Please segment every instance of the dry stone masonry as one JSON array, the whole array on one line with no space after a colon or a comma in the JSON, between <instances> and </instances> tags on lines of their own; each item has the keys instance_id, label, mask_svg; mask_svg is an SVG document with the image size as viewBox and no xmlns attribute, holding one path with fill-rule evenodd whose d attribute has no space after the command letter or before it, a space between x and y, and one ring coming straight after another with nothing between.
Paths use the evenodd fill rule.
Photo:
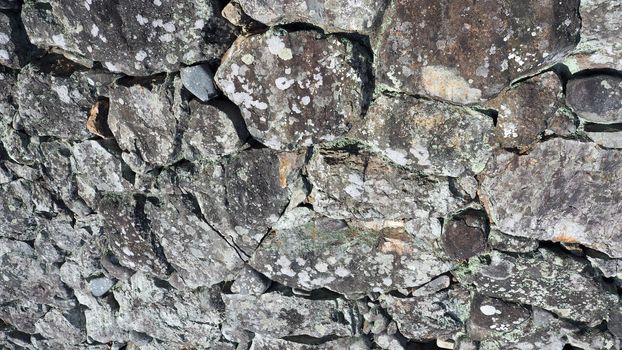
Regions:
<instances>
[{"instance_id":1,"label":"dry stone masonry","mask_svg":"<svg viewBox=\"0 0 622 350\"><path fill-rule=\"evenodd\" d=\"M620 350L622 345L622 4L620 0L494 0L468 1L389 0L0 0L0 350L276 350Z\"/></svg>"}]
</instances>

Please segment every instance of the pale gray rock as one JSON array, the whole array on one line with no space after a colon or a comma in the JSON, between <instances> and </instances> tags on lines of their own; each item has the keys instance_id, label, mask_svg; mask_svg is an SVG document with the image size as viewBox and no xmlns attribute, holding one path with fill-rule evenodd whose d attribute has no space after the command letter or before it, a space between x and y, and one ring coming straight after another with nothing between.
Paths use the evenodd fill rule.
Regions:
<instances>
[{"instance_id":1,"label":"pale gray rock","mask_svg":"<svg viewBox=\"0 0 622 350\"><path fill-rule=\"evenodd\" d=\"M463 174L475 174L483 170L491 152L493 122L491 118L468 108L463 108L443 103L424 100L405 95L395 96L381 95L374 100L367 113L360 129L353 133L352 137L362 140L374 150L397 164L426 174L457 177Z\"/></svg>"},{"instance_id":2,"label":"pale gray rock","mask_svg":"<svg viewBox=\"0 0 622 350\"><path fill-rule=\"evenodd\" d=\"M383 228L366 227L364 222L346 222L342 220L319 216L305 208L296 208L283 216L250 259L250 265L273 280L291 287L308 290L327 288L341 294L353 295L387 291L416 286L426 283L436 276L450 270L455 264L438 248L437 237L428 234L424 231L409 233L403 225Z\"/></svg>"},{"instance_id":3,"label":"pale gray rock","mask_svg":"<svg viewBox=\"0 0 622 350\"><path fill-rule=\"evenodd\" d=\"M113 281L106 277L99 277L94 279L89 282L91 288L91 292L95 297L99 297L107 293L114 284L114 281Z\"/></svg>"},{"instance_id":4,"label":"pale gray rock","mask_svg":"<svg viewBox=\"0 0 622 350\"><path fill-rule=\"evenodd\" d=\"M618 303L619 295L585 271L589 264L572 256L557 254L547 250L541 249L531 254L518 256L513 256L495 251L479 258L472 258L467 266L461 267L453 272L462 284L471 284L479 293L508 301L536 306L552 312L564 318L592 324L597 324L606 319L612 307Z\"/></svg>"},{"instance_id":5,"label":"pale gray rock","mask_svg":"<svg viewBox=\"0 0 622 350\"><path fill-rule=\"evenodd\" d=\"M77 320L71 320L66 317L71 318L72 314L66 314L66 315L55 309L51 309L44 317L37 321L36 325L36 332L43 336L47 340L42 343L48 343L51 347L65 349L76 348L82 343L86 341L86 333L83 329L79 328L81 326Z\"/></svg>"},{"instance_id":6,"label":"pale gray rock","mask_svg":"<svg viewBox=\"0 0 622 350\"><path fill-rule=\"evenodd\" d=\"M167 262L171 264L174 271L171 277L171 282L178 281L183 286L192 289L204 286L210 286L225 280L232 280L236 271L242 268L243 263L234 248L199 216L197 216L198 206L191 198L184 198L181 194L176 196L160 197L156 203L147 201L144 208L145 218L148 223L148 229L161 246Z\"/></svg>"},{"instance_id":7,"label":"pale gray rock","mask_svg":"<svg viewBox=\"0 0 622 350\"><path fill-rule=\"evenodd\" d=\"M468 317L470 306L470 297L468 291L461 289L450 289L434 294L412 298L399 298L389 295L383 295L380 300L388 313L396 322L401 333L409 339L417 341L427 341L439 338L446 339L464 331L464 323Z\"/></svg>"},{"instance_id":8,"label":"pale gray rock","mask_svg":"<svg viewBox=\"0 0 622 350\"><path fill-rule=\"evenodd\" d=\"M622 35L622 5L619 1L601 0L581 0L579 10L581 17L581 31L580 40L572 56L567 58L564 62L572 73L586 69L603 68L609 68L622 70L622 45L619 39Z\"/></svg>"},{"instance_id":9,"label":"pale gray rock","mask_svg":"<svg viewBox=\"0 0 622 350\"><path fill-rule=\"evenodd\" d=\"M610 131L606 131L606 126L604 131L586 131L586 133L590 139L596 143L604 147L609 148L622 149L622 131L619 131L619 129L614 129Z\"/></svg>"},{"instance_id":10,"label":"pale gray rock","mask_svg":"<svg viewBox=\"0 0 622 350\"><path fill-rule=\"evenodd\" d=\"M585 77L578 77L569 81L566 88L566 100L570 107L577 113L579 117L589 122L604 124L622 123L622 77L618 76L602 74L598 74Z\"/></svg>"},{"instance_id":11,"label":"pale gray rock","mask_svg":"<svg viewBox=\"0 0 622 350\"><path fill-rule=\"evenodd\" d=\"M345 299L325 300L314 300L285 296L275 293L270 293L257 296L234 294L222 296L225 304L225 322L230 325L269 337L280 338L288 336L303 335L319 338L330 336L346 337L358 335L361 321L356 315L356 304Z\"/></svg>"},{"instance_id":12,"label":"pale gray rock","mask_svg":"<svg viewBox=\"0 0 622 350\"><path fill-rule=\"evenodd\" d=\"M190 160L199 160L213 158L233 153L241 149L249 137L249 135L238 108L230 102L214 100L208 104L201 103L197 101L190 101L188 105L189 111L189 115L181 120L184 131L181 137L182 151L185 159Z\"/></svg>"},{"instance_id":13,"label":"pale gray rock","mask_svg":"<svg viewBox=\"0 0 622 350\"><path fill-rule=\"evenodd\" d=\"M622 189L618 185L622 176L622 152L615 150L603 150L593 144L563 139L555 139L539 144L527 155L522 156L500 151L489 164L487 169L481 176L480 197L491 219L498 229L506 234L540 240L549 240L568 243L579 243L603 252L614 258L622 257L622 222L617 214L622 210L622 204L619 200ZM529 184L525 183L523 179L530 179Z\"/></svg>"},{"instance_id":14,"label":"pale gray rock","mask_svg":"<svg viewBox=\"0 0 622 350\"><path fill-rule=\"evenodd\" d=\"M142 273L137 273L131 277L129 281L119 283L118 287L113 290L114 296L120 306L116 315L118 324L123 329L148 335L169 344L170 348L180 349L184 346L203 347L209 347L218 342L220 336L219 325L222 321L223 305L218 288L201 288L191 291L178 291L166 286L166 282L160 282Z\"/></svg>"},{"instance_id":15,"label":"pale gray rock","mask_svg":"<svg viewBox=\"0 0 622 350\"><path fill-rule=\"evenodd\" d=\"M206 102L211 99L218 96L218 92L216 89L213 79L213 74L208 64L201 64L199 65L191 66L180 69L180 76L183 84L186 89L201 101Z\"/></svg>"},{"instance_id":16,"label":"pale gray rock","mask_svg":"<svg viewBox=\"0 0 622 350\"><path fill-rule=\"evenodd\" d=\"M35 323L40 319L44 317L46 313L50 311L50 307L44 304L40 304L29 300L16 300L9 302L4 302L3 306L0 310L0 319L6 324L12 325L18 331L26 333L36 333Z\"/></svg>"},{"instance_id":17,"label":"pale gray rock","mask_svg":"<svg viewBox=\"0 0 622 350\"><path fill-rule=\"evenodd\" d=\"M262 295L270 286L272 281L268 278L251 267L246 264L238 273L231 287L231 291L236 294L253 295Z\"/></svg>"},{"instance_id":18,"label":"pale gray rock","mask_svg":"<svg viewBox=\"0 0 622 350\"><path fill-rule=\"evenodd\" d=\"M497 229L491 229L488 238L488 242L490 246L494 249L501 251L509 252L524 253L534 251L538 248L539 244L537 239L533 239L505 234Z\"/></svg>"},{"instance_id":19,"label":"pale gray rock","mask_svg":"<svg viewBox=\"0 0 622 350\"><path fill-rule=\"evenodd\" d=\"M78 73L68 76L48 74L40 67L30 64L22 69L18 77L16 92L16 100L19 106L19 114L15 116L14 125L16 129L21 130L32 136L52 136L67 139L86 139L91 135L86 128L88 113L95 99L92 95L87 82Z\"/></svg>"},{"instance_id":20,"label":"pale gray rock","mask_svg":"<svg viewBox=\"0 0 622 350\"><path fill-rule=\"evenodd\" d=\"M369 345L361 338L346 338L346 337L321 343L317 345L303 344L285 340L273 338L257 334L253 339L251 347L254 350L270 350L277 349L300 350L363 350L370 349Z\"/></svg>"},{"instance_id":21,"label":"pale gray rock","mask_svg":"<svg viewBox=\"0 0 622 350\"><path fill-rule=\"evenodd\" d=\"M474 3L450 3L426 0L399 0L391 3L384 15L382 28L374 43L376 77L377 83L387 88L413 94L419 94L463 104L475 103L493 97L514 80L540 70L563 59L574 49L581 22L578 15L579 1L533 0L525 1L519 6L509 0L487 0Z\"/></svg>"},{"instance_id":22,"label":"pale gray rock","mask_svg":"<svg viewBox=\"0 0 622 350\"><path fill-rule=\"evenodd\" d=\"M148 75L159 72L169 72L178 70L181 64L190 64L201 61L214 60L221 56L234 39L235 31L220 15L217 1L201 1L191 0L177 1L165 0L153 1L145 0L137 1L123 0L112 4L100 1L93 1L67 4L59 0L48 1L26 0L22 9L22 18L30 39L32 43L44 49L55 48L66 52L68 56L79 61L99 61L109 71L120 72L130 75Z\"/></svg>"},{"instance_id":23,"label":"pale gray rock","mask_svg":"<svg viewBox=\"0 0 622 350\"><path fill-rule=\"evenodd\" d=\"M34 240L37 234L46 224L48 220L46 215L53 215L58 209L53 202L48 191L38 183L20 179L4 184L0 185L0 192L4 194L0 198L0 237L23 240Z\"/></svg>"},{"instance_id":24,"label":"pale gray rock","mask_svg":"<svg viewBox=\"0 0 622 350\"><path fill-rule=\"evenodd\" d=\"M348 131L352 122L359 120L369 98L369 59L360 47L347 39L340 39L334 36L324 36L314 31L304 31L288 32L282 29L270 29L264 34L240 37L223 58L216 75L216 82L226 96L239 106L252 136L267 146L279 150L292 149L332 140Z\"/></svg>"},{"instance_id":25,"label":"pale gray rock","mask_svg":"<svg viewBox=\"0 0 622 350\"><path fill-rule=\"evenodd\" d=\"M392 220L416 218L426 218L432 215L441 217L459 209L467 201L451 193L449 180L444 177L430 177L407 171L379 157L355 144L347 144L340 148L336 147L317 149L306 167L309 180L313 186L309 201L319 214L338 219L377 220Z\"/></svg>"},{"instance_id":26,"label":"pale gray rock","mask_svg":"<svg viewBox=\"0 0 622 350\"><path fill-rule=\"evenodd\" d=\"M269 26L302 22L317 26L328 32L350 32L369 33L377 27L388 0L364 0L360 1L344 0L323 0L311 2L304 0L288 0L284 1L270 0L237 0L244 12L254 19Z\"/></svg>"}]
</instances>

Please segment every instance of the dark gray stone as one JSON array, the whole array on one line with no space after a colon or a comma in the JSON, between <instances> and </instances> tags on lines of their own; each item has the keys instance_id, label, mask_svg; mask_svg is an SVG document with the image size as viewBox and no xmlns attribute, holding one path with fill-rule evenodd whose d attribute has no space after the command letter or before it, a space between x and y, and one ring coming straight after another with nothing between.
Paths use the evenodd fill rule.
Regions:
<instances>
[{"instance_id":1,"label":"dark gray stone","mask_svg":"<svg viewBox=\"0 0 622 350\"><path fill-rule=\"evenodd\" d=\"M591 76L573 79L568 82L566 90L567 96L566 101L581 118L589 122L607 124L622 123L622 77L602 74L599 74Z\"/></svg>"},{"instance_id":2,"label":"dark gray stone","mask_svg":"<svg viewBox=\"0 0 622 350\"><path fill-rule=\"evenodd\" d=\"M219 93L216 89L213 79L214 79L212 71L208 64L202 64L188 67L180 68L180 74L182 82L185 88L201 101L206 102L211 99L217 97Z\"/></svg>"}]
</instances>

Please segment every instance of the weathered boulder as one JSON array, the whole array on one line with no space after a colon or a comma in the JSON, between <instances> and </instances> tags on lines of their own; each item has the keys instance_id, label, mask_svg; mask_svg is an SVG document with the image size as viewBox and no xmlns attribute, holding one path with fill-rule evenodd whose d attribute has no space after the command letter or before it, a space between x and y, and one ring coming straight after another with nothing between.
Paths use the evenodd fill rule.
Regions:
<instances>
[{"instance_id":1,"label":"weathered boulder","mask_svg":"<svg viewBox=\"0 0 622 350\"><path fill-rule=\"evenodd\" d=\"M502 92L499 96L485 103L485 107L493 109L497 112L496 138L502 148L516 149L522 152L528 151L541 137L550 125L554 123L558 109L562 107L562 83L554 72L547 72L520 83L510 90Z\"/></svg>"},{"instance_id":2,"label":"weathered boulder","mask_svg":"<svg viewBox=\"0 0 622 350\"><path fill-rule=\"evenodd\" d=\"M292 149L334 139L348 131L351 123L359 119L369 99L369 60L359 46L346 39L340 39L334 36L325 37L314 31L287 32L281 29L272 29L263 34L239 38L223 58L216 75L216 82L226 96L239 106L252 136L267 146L276 149Z\"/></svg>"},{"instance_id":3,"label":"weathered boulder","mask_svg":"<svg viewBox=\"0 0 622 350\"><path fill-rule=\"evenodd\" d=\"M346 222L342 220L318 216L306 208L297 208L284 215L250 259L249 264L273 280L291 287L309 290L327 288L342 294L355 295L414 287L428 282L435 276L450 270L454 265L435 244L438 237L425 230L417 232L407 232L404 226L379 228L367 227L361 222Z\"/></svg>"},{"instance_id":4,"label":"weathered boulder","mask_svg":"<svg viewBox=\"0 0 622 350\"><path fill-rule=\"evenodd\" d=\"M464 331L464 323L468 317L471 300L468 292L463 289L449 289L437 293L419 297L409 298L399 298L389 295L382 295L381 304L386 307L388 314L397 322L400 332L409 339L417 341L427 341L439 338L444 339L451 338L455 335Z\"/></svg>"},{"instance_id":5,"label":"weathered boulder","mask_svg":"<svg viewBox=\"0 0 622 350\"><path fill-rule=\"evenodd\" d=\"M161 0L152 1L148 0L122 0L113 4L102 0L93 0L77 3L66 3L60 0L45 1L35 0L26 0L22 9L22 18L30 39L32 43L42 48L56 48L66 52L69 57L81 61L100 61L108 70L133 75L148 75L159 72L177 71L181 64L190 64L201 61L214 60L221 56L235 38L235 29L220 17L218 1L185 0L181 1Z\"/></svg>"},{"instance_id":6,"label":"weathered boulder","mask_svg":"<svg viewBox=\"0 0 622 350\"><path fill-rule=\"evenodd\" d=\"M31 64L23 68L19 73L16 91L16 98L19 108L19 114L15 116L14 124L18 129L22 129L30 135L45 136L53 136L65 139L85 139L91 136L86 127L86 123L89 111L95 99L85 78L77 72L68 76L50 74L39 67Z\"/></svg>"},{"instance_id":7,"label":"weathered boulder","mask_svg":"<svg viewBox=\"0 0 622 350\"><path fill-rule=\"evenodd\" d=\"M355 144L342 147L324 148L316 150L306 168L309 180L313 186L309 201L317 212L328 217L340 219L377 220L392 220L422 217L426 218L430 215L444 216L460 208L467 201L451 192L449 179L442 177L429 177L399 168Z\"/></svg>"},{"instance_id":8,"label":"weathered boulder","mask_svg":"<svg viewBox=\"0 0 622 350\"><path fill-rule=\"evenodd\" d=\"M288 0L284 1L272 0L237 0L239 4L247 15L260 22L270 26L300 22L309 23L330 32L353 32L368 33L376 27L388 2L387 0L365 0L361 1L341 0L323 0L312 2L304 0Z\"/></svg>"},{"instance_id":9,"label":"weathered boulder","mask_svg":"<svg viewBox=\"0 0 622 350\"><path fill-rule=\"evenodd\" d=\"M483 169L490 154L493 119L473 110L439 102L428 101L404 95L392 97L383 94L375 99L370 107L360 128L352 133L352 137L359 139L384 156L399 165L428 174L457 177L465 173L469 174L478 173Z\"/></svg>"},{"instance_id":10,"label":"weathered boulder","mask_svg":"<svg viewBox=\"0 0 622 350\"><path fill-rule=\"evenodd\" d=\"M622 176L622 152L614 150L603 150L593 144L563 139L555 139L539 144L527 155L522 156L500 151L489 164L487 169L481 176L481 185L479 193L492 222L498 229L507 234L540 240L549 240L570 243L579 243L603 252L613 257L622 257L622 221L617 214L622 210L622 203L619 199L622 193L618 185Z\"/></svg>"},{"instance_id":11,"label":"weathered boulder","mask_svg":"<svg viewBox=\"0 0 622 350\"><path fill-rule=\"evenodd\" d=\"M413 94L420 94L459 103L473 103L493 97L513 80L537 71L562 59L573 50L578 36L580 21L578 14L579 1L531 0L518 3L506 0L487 0L474 3L444 2L421 0L397 0L385 12L382 28L374 46L377 83L393 89Z\"/></svg>"},{"instance_id":12,"label":"weathered boulder","mask_svg":"<svg viewBox=\"0 0 622 350\"><path fill-rule=\"evenodd\" d=\"M622 123L622 76L609 75L603 74L597 74L584 77L580 77L570 80L567 85L566 92L567 96L566 101L578 115L581 118L589 122L596 123L607 124Z\"/></svg>"},{"instance_id":13,"label":"weathered boulder","mask_svg":"<svg viewBox=\"0 0 622 350\"><path fill-rule=\"evenodd\" d=\"M619 298L615 291L609 289L586 271L590 264L571 256L563 255L542 249L530 254L514 256L496 251L484 256L470 259L468 265L455 270L454 274L462 284L471 284L480 294L513 302L536 306L555 313L561 317L591 324L597 324L606 319L612 307L617 304Z\"/></svg>"},{"instance_id":14,"label":"weathered boulder","mask_svg":"<svg viewBox=\"0 0 622 350\"><path fill-rule=\"evenodd\" d=\"M237 294L227 295L222 295L225 305L225 323L240 328L269 337L280 338L288 336L303 335L319 338L330 336L346 337L358 334L361 320L356 316L356 304L345 299L325 300L312 300L285 296L275 293L268 293L260 296L242 295Z\"/></svg>"},{"instance_id":15,"label":"weathered boulder","mask_svg":"<svg viewBox=\"0 0 622 350\"><path fill-rule=\"evenodd\" d=\"M581 0L579 10L581 17L581 31L580 40L573 55L564 62L573 73L586 69L603 68L610 68L622 70L622 45L619 39L622 35L622 5L619 1L601 0Z\"/></svg>"}]
</instances>

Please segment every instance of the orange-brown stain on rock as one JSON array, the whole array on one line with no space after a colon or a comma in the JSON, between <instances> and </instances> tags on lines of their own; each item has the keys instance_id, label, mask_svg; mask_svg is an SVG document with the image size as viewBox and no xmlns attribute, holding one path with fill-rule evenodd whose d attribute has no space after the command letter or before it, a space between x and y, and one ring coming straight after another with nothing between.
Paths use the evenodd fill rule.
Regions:
<instances>
[{"instance_id":1,"label":"orange-brown stain on rock","mask_svg":"<svg viewBox=\"0 0 622 350\"><path fill-rule=\"evenodd\" d=\"M565 243L578 243L578 242L575 237L574 237L563 232L559 234L554 236L552 239L554 241Z\"/></svg>"}]
</instances>

